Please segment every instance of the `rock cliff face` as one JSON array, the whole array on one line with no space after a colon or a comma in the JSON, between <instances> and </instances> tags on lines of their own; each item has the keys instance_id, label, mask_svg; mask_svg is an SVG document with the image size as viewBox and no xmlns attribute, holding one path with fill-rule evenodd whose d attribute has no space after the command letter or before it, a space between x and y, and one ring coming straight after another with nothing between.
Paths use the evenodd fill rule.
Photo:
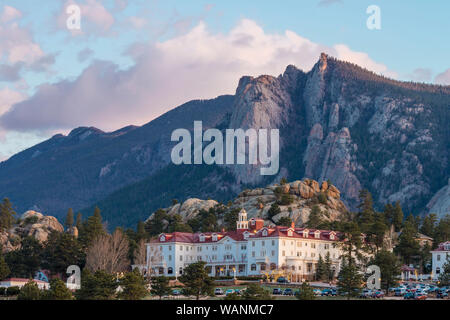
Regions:
<instances>
[{"instance_id":1,"label":"rock cliff face","mask_svg":"<svg viewBox=\"0 0 450 320\"><path fill-rule=\"evenodd\" d=\"M377 205L381 207L388 202L400 201L405 210L421 211L435 192L445 184L450 173L448 147L450 132L444 123L450 119L450 87L403 83L383 78L351 64L339 61L322 54L317 64L307 74L290 65L284 74L276 78L266 76L255 79L243 78L237 90L233 118L244 120L232 122L232 126L244 126L281 128L281 145L284 152L280 157L281 172L291 178L303 176L323 181L330 179L342 192L344 201L351 209L355 208L360 189L365 188L372 192ZM263 178L248 166L235 173L239 180L246 183L262 182ZM299 151L293 153L288 150Z\"/></svg>"},{"instance_id":2,"label":"rock cliff face","mask_svg":"<svg viewBox=\"0 0 450 320\"><path fill-rule=\"evenodd\" d=\"M427 210L431 213L435 213L441 218L448 214L450 214L450 178L447 186L445 186L436 193L427 205Z\"/></svg>"},{"instance_id":3,"label":"rock cliff face","mask_svg":"<svg viewBox=\"0 0 450 320\"><path fill-rule=\"evenodd\" d=\"M46 241L50 233L54 231L57 232L61 232L65 231L63 227L54 216L46 216L38 212L29 210L21 216L19 224L14 225L9 231L0 232L0 243L6 252L20 248L20 243L21 239L28 236L33 237L37 240L42 243Z\"/></svg>"},{"instance_id":4,"label":"rock cliff face","mask_svg":"<svg viewBox=\"0 0 450 320\"><path fill-rule=\"evenodd\" d=\"M322 212L323 220L333 221L337 219L343 214L347 212L347 208L340 199L340 192L334 185L330 185L325 181L320 185L317 181L309 179L305 179L302 181L296 181L282 185L270 185L264 188L247 189L241 192L232 203L229 209L240 208L247 210L248 218L257 217L262 218L266 220L266 224L274 224L268 218L268 212L273 203L279 200L283 194L288 194L292 196L292 202L288 205L279 205L280 213L272 218L275 222L284 217L289 217L296 225L301 226L308 221L312 206L317 205ZM196 217L202 209L207 210L219 204L216 200L202 200L195 198L191 198L183 202L164 209L168 215L173 215L178 214L182 217L184 222ZM325 195L325 200L318 202L318 195L322 193ZM148 219L152 219L152 213Z\"/></svg>"}]
</instances>

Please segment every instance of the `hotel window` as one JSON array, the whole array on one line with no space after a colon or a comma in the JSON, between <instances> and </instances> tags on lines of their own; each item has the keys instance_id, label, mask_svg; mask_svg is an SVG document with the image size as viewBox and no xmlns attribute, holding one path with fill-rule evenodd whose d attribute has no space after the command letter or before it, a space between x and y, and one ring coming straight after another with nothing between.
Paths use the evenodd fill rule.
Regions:
<instances>
[{"instance_id":1,"label":"hotel window","mask_svg":"<svg viewBox=\"0 0 450 320\"><path fill-rule=\"evenodd\" d=\"M302 242L298 241L297 243L297 247L302 247Z\"/></svg>"},{"instance_id":2,"label":"hotel window","mask_svg":"<svg viewBox=\"0 0 450 320\"><path fill-rule=\"evenodd\" d=\"M251 267L251 271L256 271L256 264L252 264Z\"/></svg>"},{"instance_id":3,"label":"hotel window","mask_svg":"<svg viewBox=\"0 0 450 320\"><path fill-rule=\"evenodd\" d=\"M246 250L246 245L241 245L241 250Z\"/></svg>"},{"instance_id":4,"label":"hotel window","mask_svg":"<svg viewBox=\"0 0 450 320\"><path fill-rule=\"evenodd\" d=\"M252 251L252 257L255 257L255 251Z\"/></svg>"},{"instance_id":5,"label":"hotel window","mask_svg":"<svg viewBox=\"0 0 450 320\"><path fill-rule=\"evenodd\" d=\"M272 240L272 246L276 245L275 244L275 240Z\"/></svg>"},{"instance_id":6,"label":"hotel window","mask_svg":"<svg viewBox=\"0 0 450 320\"><path fill-rule=\"evenodd\" d=\"M282 254L283 258L285 255L285 251L283 249Z\"/></svg>"},{"instance_id":7,"label":"hotel window","mask_svg":"<svg viewBox=\"0 0 450 320\"><path fill-rule=\"evenodd\" d=\"M168 250L171 251L172 247L173 246L168 246Z\"/></svg>"},{"instance_id":8,"label":"hotel window","mask_svg":"<svg viewBox=\"0 0 450 320\"><path fill-rule=\"evenodd\" d=\"M272 256L275 256L275 251L272 250L271 253Z\"/></svg>"},{"instance_id":9,"label":"hotel window","mask_svg":"<svg viewBox=\"0 0 450 320\"><path fill-rule=\"evenodd\" d=\"M311 253L311 257L315 257L315 253Z\"/></svg>"},{"instance_id":10,"label":"hotel window","mask_svg":"<svg viewBox=\"0 0 450 320\"><path fill-rule=\"evenodd\" d=\"M186 246L186 250L188 253L189 250L189 246Z\"/></svg>"},{"instance_id":11,"label":"hotel window","mask_svg":"<svg viewBox=\"0 0 450 320\"><path fill-rule=\"evenodd\" d=\"M180 255L179 257L180 259L178 260L183 261L183 256Z\"/></svg>"},{"instance_id":12,"label":"hotel window","mask_svg":"<svg viewBox=\"0 0 450 320\"><path fill-rule=\"evenodd\" d=\"M437 257L437 261L440 261L440 255L438 253Z\"/></svg>"},{"instance_id":13,"label":"hotel window","mask_svg":"<svg viewBox=\"0 0 450 320\"><path fill-rule=\"evenodd\" d=\"M172 256L170 254L168 257L169 262L170 261L172 260Z\"/></svg>"},{"instance_id":14,"label":"hotel window","mask_svg":"<svg viewBox=\"0 0 450 320\"><path fill-rule=\"evenodd\" d=\"M263 271L267 270L266 269L266 264L264 263L263 262L260 266L260 270Z\"/></svg>"},{"instance_id":15,"label":"hotel window","mask_svg":"<svg viewBox=\"0 0 450 320\"><path fill-rule=\"evenodd\" d=\"M262 241L262 246L265 246L265 241Z\"/></svg>"},{"instance_id":16,"label":"hotel window","mask_svg":"<svg viewBox=\"0 0 450 320\"><path fill-rule=\"evenodd\" d=\"M298 257L302 256L302 252L298 251L297 254Z\"/></svg>"},{"instance_id":17,"label":"hotel window","mask_svg":"<svg viewBox=\"0 0 450 320\"><path fill-rule=\"evenodd\" d=\"M324 249L327 250L329 249L329 244L324 244Z\"/></svg>"},{"instance_id":18,"label":"hotel window","mask_svg":"<svg viewBox=\"0 0 450 320\"><path fill-rule=\"evenodd\" d=\"M266 251L264 250L263 249L260 253L260 256L265 256L266 255Z\"/></svg>"},{"instance_id":19,"label":"hotel window","mask_svg":"<svg viewBox=\"0 0 450 320\"><path fill-rule=\"evenodd\" d=\"M180 251L183 251L183 246L180 246ZM170 250L171 250L170 246L169 249Z\"/></svg>"},{"instance_id":20,"label":"hotel window","mask_svg":"<svg viewBox=\"0 0 450 320\"><path fill-rule=\"evenodd\" d=\"M284 246L286 245L286 244L284 240L282 242L283 247Z\"/></svg>"},{"instance_id":21,"label":"hotel window","mask_svg":"<svg viewBox=\"0 0 450 320\"><path fill-rule=\"evenodd\" d=\"M316 244L314 243L312 243L311 246L311 248L316 248Z\"/></svg>"},{"instance_id":22,"label":"hotel window","mask_svg":"<svg viewBox=\"0 0 450 320\"><path fill-rule=\"evenodd\" d=\"M255 247L255 241L252 241L252 247Z\"/></svg>"}]
</instances>

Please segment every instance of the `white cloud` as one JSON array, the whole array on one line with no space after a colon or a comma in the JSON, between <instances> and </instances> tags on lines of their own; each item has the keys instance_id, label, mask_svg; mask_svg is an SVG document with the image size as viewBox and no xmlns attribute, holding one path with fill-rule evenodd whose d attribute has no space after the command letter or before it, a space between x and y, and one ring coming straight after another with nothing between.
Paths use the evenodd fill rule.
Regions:
<instances>
[{"instance_id":1,"label":"white cloud","mask_svg":"<svg viewBox=\"0 0 450 320\"><path fill-rule=\"evenodd\" d=\"M39 45L33 41L33 39L29 30L20 26L15 20L21 17L21 12L11 6L4 6L3 10L0 16L0 61L6 58L9 63L14 64L20 62L31 64L42 58L44 53Z\"/></svg>"},{"instance_id":2,"label":"white cloud","mask_svg":"<svg viewBox=\"0 0 450 320\"><path fill-rule=\"evenodd\" d=\"M450 85L450 68L445 71L439 74L435 77L435 83L437 84L446 85Z\"/></svg>"},{"instance_id":3,"label":"white cloud","mask_svg":"<svg viewBox=\"0 0 450 320\"><path fill-rule=\"evenodd\" d=\"M95 61L73 82L66 81L41 86L33 97L16 105L7 113L0 117L0 125L11 130L59 129L63 130L82 125L93 125L109 131L130 124L143 124L178 105L192 99L212 98L218 95L234 93L238 81L241 76L267 74L277 75L283 72L287 65L293 64L307 71L316 63L321 52L326 52L337 58L353 62L376 72L391 76L396 76L385 65L373 61L366 53L353 51L343 44L330 47L315 43L291 31L280 34L267 33L254 21L244 19L228 33L212 34L204 23L200 23L187 33L162 42L135 45L127 52L134 58L136 65L127 70L120 70L112 63Z\"/></svg>"}]
</instances>

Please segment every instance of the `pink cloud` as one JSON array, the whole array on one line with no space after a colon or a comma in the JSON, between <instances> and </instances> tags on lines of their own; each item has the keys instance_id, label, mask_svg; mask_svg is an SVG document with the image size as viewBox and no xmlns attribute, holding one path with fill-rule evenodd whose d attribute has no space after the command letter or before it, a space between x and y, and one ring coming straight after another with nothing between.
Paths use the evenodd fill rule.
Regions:
<instances>
[{"instance_id":1,"label":"pink cloud","mask_svg":"<svg viewBox=\"0 0 450 320\"><path fill-rule=\"evenodd\" d=\"M254 21L244 19L226 34L210 32L203 21L186 33L162 42L134 45L127 53L135 60L135 65L127 70L120 70L114 64L102 61L94 61L75 81L63 81L53 84L42 85L31 98L15 105L0 118L0 125L11 130L28 130L67 129L82 125L93 125L106 130L113 130L129 124L143 124L176 106L192 99L207 99L218 95L234 93L238 81L241 76L267 74L277 75L283 72L287 65L293 64L307 71L315 64L321 52L326 52L333 56L359 64L376 72L380 72L391 76L395 74L382 64L374 61L365 53L353 51L344 45L329 47L311 41L291 31L286 31L282 34L268 33Z\"/></svg>"}]
</instances>

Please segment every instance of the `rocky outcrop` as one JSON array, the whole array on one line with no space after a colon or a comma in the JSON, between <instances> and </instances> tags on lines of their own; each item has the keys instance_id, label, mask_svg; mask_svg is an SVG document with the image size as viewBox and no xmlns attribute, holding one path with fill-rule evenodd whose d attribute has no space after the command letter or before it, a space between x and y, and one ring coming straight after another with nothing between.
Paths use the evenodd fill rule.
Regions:
<instances>
[{"instance_id":1,"label":"rocky outcrop","mask_svg":"<svg viewBox=\"0 0 450 320\"><path fill-rule=\"evenodd\" d=\"M217 205L218 205L218 202L214 200L203 200L195 198L190 198L182 203L178 203L170 207L164 209L167 214L172 216L176 214L181 216L184 221L187 221L195 217L202 209L207 211ZM152 219L153 215L152 213L148 219Z\"/></svg>"},{"instance_id":2,"label":"rocky outcrop","mask_svg":"<svg viewBox=\"0 0 450 320\"><path fill-rule=\"evenodd\" d=\"M427 209L429 213L433 213L437 214L439 218L441 218L448 214L450 214L450 180L449 178L448 185L442 188L435 194L427 205Z\"/></svg>"},{"instance_id":3,"label":"rocky outcrop","mask_svg":"<svg viewBox=\"0 0 450 320\"><path fill-rule=\"evenodd\" d=\"M283 217L289 217L296 225L300 226L307 222L312 208L315 204L319 207L323 214L323 220L334 221L348 210L340 199L340 192L335 186L324 182L320 185L317 181L310 179L304 179L280 185L276 184L262 188L248 189L241 192L228 209L242 208L246 210L249 218L255 217L264 218L267 224L272 224L273 222L269 220L267 214L272 204L279 201L283 194L287 194L291 196L292 202L288 205L279 205L280 213L273 217L274 222ZM207 210L220 204L216 201L212 200L202 200L193 198L164 209L168 215L172 215L179 214L185 222L196 217L201 209ZM321 202L317 199L321 193L324 197ZM219 222L221 222L222 217L219 217ZM152 214L148 219L152 219Z\"/></svg>"},{"instance_id":4,"label":"rocky outcrop","mask_svg":"<svg viewBox=\"0 0 450 320\"><path fill-rule=\"evenodd\" d=\"M13 225L11 229L0 233L0 243L5 251L15 250L20 248L20 243L22 238L30 236L42 243L46 241L51 232L64 232L64 228L54 216L46 216L38 212L30 210L24 213L19 219L17 224Z\"/></svg>"}]
</instances>

